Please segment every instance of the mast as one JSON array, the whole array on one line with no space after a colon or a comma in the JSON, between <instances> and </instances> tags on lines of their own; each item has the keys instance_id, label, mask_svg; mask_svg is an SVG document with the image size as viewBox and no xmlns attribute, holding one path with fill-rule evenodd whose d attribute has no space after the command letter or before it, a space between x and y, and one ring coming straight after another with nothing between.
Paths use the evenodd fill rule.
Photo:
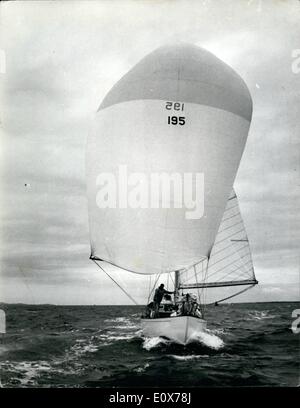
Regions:
<instances>
[{"instance_id":1,"label":"mast","mask_svg":"<svg viewBox=\"0 0 300 408\"><path fill-rule=\"evenodd\" d=\"M180 280L180 271L178 270L176 271L175 272L175 285L174 283L175 289L174 287L175 295L174 293L175 304L177 301L179 296Z\"/></svg>"}]
</instances>

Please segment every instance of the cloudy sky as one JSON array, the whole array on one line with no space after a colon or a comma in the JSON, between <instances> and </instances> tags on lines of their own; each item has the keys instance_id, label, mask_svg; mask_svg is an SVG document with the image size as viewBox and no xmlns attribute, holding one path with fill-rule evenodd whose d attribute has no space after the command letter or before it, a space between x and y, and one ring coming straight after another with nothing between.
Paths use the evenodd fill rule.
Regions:
<instances>
[{"instance_id":1,"label":"cloudy sky","mask_svg":"<svg viewBox=\"0 0 300 408\"><path fill-rule=\"evenodd\" d=\"M299 202L300 123L299 116L300 72L293 72L292 63L296 64L294 50L300 49L300 1L288 1L134 1L119 0L91 2L1 2L1 72L0 77L1 101L1 197L0 201L1 243L0 301L13 302L69 304L129 304L128 300L90 260L85 183L85 144L91 120L102 99L116 81L149 52L166 43L188 42L204 47L232 66L245 80L252 95L254 106L253 118L248 140L235 185L252 249L255 269L260 285L238 299L244 301L299 300ZM129 281L133 288L142 285L138 276ZM138 299L143 303L141 293L134 289Z\"/></svg>"}]
</instances>

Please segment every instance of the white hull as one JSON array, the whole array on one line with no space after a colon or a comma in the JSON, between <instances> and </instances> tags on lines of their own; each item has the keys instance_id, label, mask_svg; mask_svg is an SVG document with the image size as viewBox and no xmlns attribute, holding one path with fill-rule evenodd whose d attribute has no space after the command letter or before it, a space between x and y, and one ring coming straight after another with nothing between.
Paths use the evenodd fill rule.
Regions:
<instances>
[{"instance_id":1,"label":"white hull","mask_svg":"<svg viewBox=\"0 0 300 408\"><path fill-rule=\"evenodd\" d=\"M180 344L185 345L191 341L200 332L204 331L206 328L206 321L202 319L191 316L178 316L174 317L163 318L145 319L141 319L142 330L144 335L148 337L165 337L174 341Z\"/></svg>"}]
</instances>

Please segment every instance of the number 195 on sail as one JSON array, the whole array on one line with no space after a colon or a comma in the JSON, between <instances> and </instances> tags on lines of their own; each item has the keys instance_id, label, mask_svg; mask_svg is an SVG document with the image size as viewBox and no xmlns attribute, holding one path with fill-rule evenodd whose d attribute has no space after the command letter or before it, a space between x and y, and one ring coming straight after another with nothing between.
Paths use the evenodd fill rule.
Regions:
<instances>
[{"instance_id":1,"label":"number 195 on sail","mask_svg":"<svg viewBox=\"0 0 300 408\"><path fill-rule=\"evenodd\" d=\"M180 111L184 112L184 103L178 102L172 102L168 101L167 103L166 101L165 109L168 110L173 110L175 114ZM167 119L167 123L170 125L178 125L182 126L185 125L185 117L183 116L178 116L174 115L172 116L168 116Z\"/></svg>"}]
</instances>

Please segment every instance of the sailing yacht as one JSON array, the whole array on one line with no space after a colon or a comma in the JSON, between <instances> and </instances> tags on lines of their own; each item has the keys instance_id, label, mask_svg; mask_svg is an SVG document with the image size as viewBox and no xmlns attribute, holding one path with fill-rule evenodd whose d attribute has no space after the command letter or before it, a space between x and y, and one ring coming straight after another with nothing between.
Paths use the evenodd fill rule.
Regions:
<instances>
[{"instance_id":1,"label":"sailing yacht","mask_svg":"<svg viewBox=\"0 0 300 408\"><path fill-rule=\"evenodd\" d=\"M246 84L234 70L205 49L189 44L181 44L162 47L147 55L116 83L101 103L94 119L88 139L86 164L87 170L87 187L91 251L91 259L107 274L106 264L114 265L125 274L134 273L156 277L145 304L148 304L159 278L167 275L172 277L174 284L174 313L164 314L160 312L153 318L141 318L141 325L145 336L164 336L182 344L190 342L197 333L206 329L204 306L207 292L213 288L244 286L242 290L216 300L220 302L247 290L257 284L254 272L249 244L233 185L246 142L252 115L252 100ZM180 314L181 295L194 291L202 316ZM112 278L133 301L133 296Z\"/></svg>"},{"instance_id":2,"label":"sailing yacht","mask_svg":"<svg viewBox=\"0 0 300 408\"><path fill-rule=\"evenodd\" d=\"M209 257L202 260L198 264L184 270L174 272L174 283L175 296L174 309L176 309L176 303L180 304L179 292L196 290L198 301L200 308L202 317L196 317L192 315L182 316L177 314L169 313L169 315L153 319L142 319L142 325L143 331L146 336L163 337L170 338L178 343L185 345L196 339L199 332L205 331L207 324L205 317L205 303L206 291L215 288L231 288L243 286L244 287L225 297L215 299L211 304L218 304L239 295L252 288L258 283L255 276L250 247L248 238L244 224L241 215L236 194L233 189L228 200L216 238Z\"/></svg>"}]
</instances>

